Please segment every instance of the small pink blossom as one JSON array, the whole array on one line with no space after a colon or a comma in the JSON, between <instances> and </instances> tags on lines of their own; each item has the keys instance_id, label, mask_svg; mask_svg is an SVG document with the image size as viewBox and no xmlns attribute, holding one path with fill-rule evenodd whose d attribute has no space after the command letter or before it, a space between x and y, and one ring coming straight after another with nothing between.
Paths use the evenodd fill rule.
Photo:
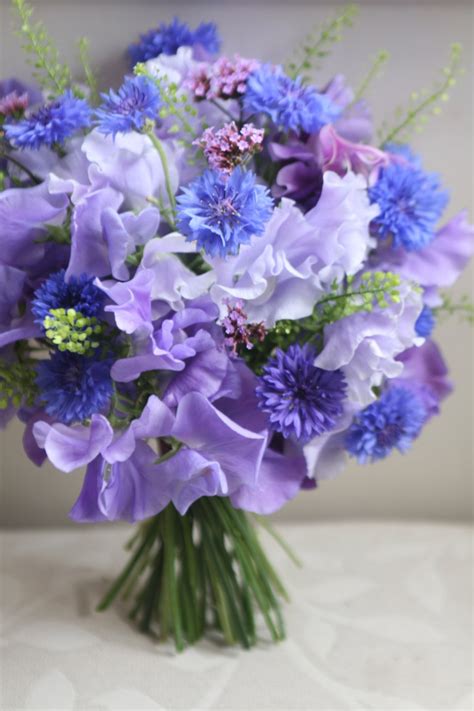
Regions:
<instances>
[{"instance_id":1,"label":"small pink blossom","mask_svg":"<svg viewBox=\"0 0 474 711\"><path fill-rule=\"evenodd\" d=\"M235 54L233 58L221 57L214 63L198 67L191 74L186 83L187 87L192 91L196 99L226 99L237 98L245 93L247 77L258 68L259 64L256 60L243 58Z\"/></svg>"},{"instance_id":2,"label":"small pink blossom","mask_svg":"<svg viewBox=\"0 0 474 711\"><path fill-rule=\"evenodd\" d=\"M243 302L239 300L233 305L227 302L228 315L223 319L222 323L226 337L225 342L232 350L232 354L237 356L240 345L249 350L253 349L254 345L252 341L256 341L262 342L267 332L263 323L249 324L247 321L247 315L243 309Z\"/></svg>"},{"instance_id":3,"label":"small pink blossom","mask_svg":"<svg viewBox=\"0 0 474 711\"><path fill-rule=\"evenodd\" d=\"M247 158L261 150L265 130L256 128L252 123L246 124L239 130L234 122L230 122L217 131L213 127L206 129L200 138L193 142L202 148L210 166L215 169L230 173L234 167L240 164Z\"/></svg>"},{"instance_id":4,"label":"small pink blossom","mask_svg":"<svg viewBox=\"0 0 474 711\"><path fill-rule=\"evenodd\" d=\"M341 137L330 124L321 129L318 139L319 160L323 171L331 170L340 175L344 175L350 170L365 177L370 185L376 181L380 169L390 163L390 158L387 153L372 146L360 143L354 143Z\"/></svg>"},{"instance_id":5,"label":"small pink blossom","mask_svg":"<svg viewBox=\"0 0 474 711\"><path fill-rule=\"evenodd\" d=\"M27 109L29 102L28 95L25 91L21 96L17 91L13 91L0 99L0 115L9 116L16 114L21 114Z\"/></svg>"}]
</instances>

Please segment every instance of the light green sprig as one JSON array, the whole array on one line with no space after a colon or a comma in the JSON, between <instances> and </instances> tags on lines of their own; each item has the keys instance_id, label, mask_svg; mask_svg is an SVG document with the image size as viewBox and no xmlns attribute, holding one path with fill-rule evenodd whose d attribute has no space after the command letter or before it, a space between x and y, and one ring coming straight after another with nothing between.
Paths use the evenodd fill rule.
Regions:
<instances>
[{"instance_id":1,"label":"light green sprig","mask_svg":"<svg viewBox=\"0 0 474 711\"><path fill-rule=\"evenodd\" d=\"M351 27L358 12L358 7L352 3L342 8L341 13L323 24L319 34L314 33L310 34L306 37L302 47L297 49L295 53L295 59L287 63L286 70L289 76L294 79L301 74L304 81L308 81L309 77L305 73L309 72L319 67L319 62L330 53L330 46L342 40L342 33L345 28Z\"/></svg>"},{"instance_id":2,"label":"light green sprig","mask_svg":"<svg viewBox=\"0 0 474 711\"><path fill-rule=\"evenodd\" d=\"M166 119L171 118L173 122L168 130L170 134L177 134L182 133L194 139L197 135L195 130L189 121L189 117L195 117L197 114L195 107L190 103L188 97L184 92L180 92L178 85L172 82L168 82L166 78L160 77L149 72L144 63L137 63L134 68L135 75L140 76L144 76L154 83L159 90L161 99L163 104L159 112L160 119ZM182 139L182 142L187 146L192 144L189 141Z\"/></svg>"},{"instance_id":3,"label":"light green sprig","mask_svg":"<svg viewBox=\"0 0 474 711\"><path fill-rule=\"evenodd\" d=\"M90 92L89 100L91 104L94 104L99 98L96 78L92 70L90 62L89 51L90 41L85 37L81 37L78 42L79 55L84 74L84 77Z\"/></svg>"},{"instance_id":4,"label":"light green sprig","mask_svg":"<svg viewBox=\"0 0 474 711\"><path fill-rule=\"evenodd\" d=\"M385 121L378 132L381 147L389 142L406 140L411 131L420 132L428 120L429 115L437 115L441 113L441 104L449 100L449 90L456 84L457 78L461 71L460 62L462 51L462 46L455 42L451 47L449 62L442 70L443 77L431 90L423 89L418 92L414 91L410 96L409 106L405 109L398 108L395 113L395 126L390 129Z\"/></svg>"},{"instance_id":5,"label":"light green sprig","mask_svg":"<svg viewBox=\"0 0 474 711\"><path fill-rule=\"evenodd\" d=\"M348 276L347 281L347 287L341 292L337 284L334 284L330 294L318 302L312 318L316 326L326 325L357 313L365 312L370 313L375 307L382 308L387 308L390 303L398 303L400 299L399 287L401 282L397 274L390 272L368 272L361 275L357 288L353 288L354 277Z\"/></svg>"},{"instance_id":6,"label":"light green sprig","mask_svg":"<svg viewBox=\"0 0 474 711\"><path fill-rule=\"evenodd\" d=\"M95 339L103 333L103 328L95 317L86 317L72 308L67 309L61 308L50 310L49 314L44 318L43 325L45 329L46 338L62 352L66 351L80 355L88 355L95 349L99 347L100 343Z\"/></svg>"},{"instance_id":7,"label":"light green sprig","mask_svg":"<svg viewBox=\"0 0 474 711\"><path fill-rule=\"evenodd\" d=\"M71 72L67 65L60 63L58 51L45 30L43 23L31 23L31 17L34 9L24 0L12 0L12 6L19 18L21 24L17 34L23 38L23 48L29 57L28 61L34 68L33 75L41 87L52 97L62 94L71 84Z\"/></svg>"},{"instance_id":8,"label":"light green sprig","mask_svg":"<svg viewBox=\"0 0 474 711\"><path fill-rule=\"evenodd\" d=\"M437 317L448 317L457 316L462 321L464 321L471 325L474 325L474 304L470 295L464 293L456 303L449 294L443 294L443 303L434 310Z\"/></svg>"},{"instance_id":9,"label":"light green sprig","mask_svg":"<svg viewBox=\"0 0 474 711\"><path fill-rule=\"evenodd\" d=\"M0 359L0 410L5 410L10 404L17 408L23 403L29 406L33 405L37 391L36 382L35 384L36 373L30 361L23 363L11 363Z\"/></svg>"},{"instance_id":10,"label":"light green sprig","mask_svg":"<svg viewBox=\"0 0 474 711\"><path fill-rule=\"evenodd\" d=\"M350 107L360 100L373 80L378 77L383 66L388 60L390 56L389 52L381 49L374 59L371 66L356 91L353 99L349 106Z\"/></svg>"}]
</instances>

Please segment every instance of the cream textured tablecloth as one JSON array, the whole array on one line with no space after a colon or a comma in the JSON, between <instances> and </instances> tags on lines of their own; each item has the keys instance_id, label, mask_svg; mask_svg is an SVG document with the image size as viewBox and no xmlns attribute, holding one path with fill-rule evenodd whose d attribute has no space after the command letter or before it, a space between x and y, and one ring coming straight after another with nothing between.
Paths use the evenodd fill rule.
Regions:
<instances>
[{"instance_id":1,"label":"cream textured tablecloth","mask_svg":"<svg viewBox=\"0 0 474 711\"><path fill-rule=\"evenodd\" d=\"M297 570L272 541L265 542L291 593L293 602L285 609L289 639L276 647L264 642L251 652L218 648L207 642L176 656L170 646L158 646L131 628L116 609L100 615L93 611L99 595L125 559L121 547L129 532L127 528L79 528L72 530L5 532L2 538L1 600L3 609L1 659L2 678L1 709L95 710L182 709L343 711L347 709L471 711L472 707L472 541L470 528L446 525L373 523L335 523L279 527L301 558L304 566Z\"/></svg>"}]
</instances>

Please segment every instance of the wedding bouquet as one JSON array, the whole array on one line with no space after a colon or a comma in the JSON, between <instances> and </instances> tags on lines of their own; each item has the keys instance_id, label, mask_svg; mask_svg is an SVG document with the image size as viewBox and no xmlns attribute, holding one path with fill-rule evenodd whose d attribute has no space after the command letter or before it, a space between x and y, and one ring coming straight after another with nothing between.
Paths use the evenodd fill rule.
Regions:
<instances>
[{"instance_id":1,"label":"wedding bouquet","mask_svg":"<svg viewBox=\"0 0 474 711\"><path fill-rule=\"evenodd\" d=\"M434 91L413 95L407 110L382 127L376 147L371 112L362 94L387 57L380 52L359 90L352 91L341 74L316 88L308 76L355 14L351 6L306 42L285 67L238 56L218 55L222 43L212 22L191 29L176 19L147 32L129 47L130 70L119 87L99 94L84 39L78 44L85 76L76 82L24 0L13 0L26 50L32 59L38 89L10 79L0 84L1 251L0 256L0 406L3 425L16 414L25 425L24 450L37 466L47 458L63 473L86 467L82 490L69 515L75 522L123 521L141 522L130 544L131 560L98 606L103 610L119 595L132 599L130 614L141 630L174 638L177 650L199 639L209 627L219 630L225 642L253 646L261 617L275 641L285 636L280 604L286 593L261 546L254 526L294 497L340 472L349 456L363 464L408 450L451 389L445 363L431 335L441 312L471 311L467 300L455 305L441 291L454 283L474 248L473 231L462 212L438 227L449 199L438 176L427 171L405 140L445 98L458 72L460 47L453 45L449 63Z\"/></svg>"}]
</instances>

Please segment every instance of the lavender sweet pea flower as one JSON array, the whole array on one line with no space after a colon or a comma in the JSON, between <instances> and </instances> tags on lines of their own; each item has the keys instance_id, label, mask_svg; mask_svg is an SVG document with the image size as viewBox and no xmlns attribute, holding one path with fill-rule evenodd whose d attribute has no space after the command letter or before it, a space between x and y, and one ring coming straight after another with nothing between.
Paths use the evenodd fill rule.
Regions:
<instances>
[{"instance_id":1,"label":"lavender sweet pea flower","mask_svg":"<svg viewBox=\"0 0 474 711\"><path fill-rule=\"evenodd\" d=\"M354 91L347 85L345 77L340 74L334 77L322 92L329 97L331 101L343 109L341 117L334 122L334 126L338 134L349 141L360 142L369 142L373 133L373 118L369 105L363 99L353 103L354 97Z\"/></svg>"},{"instance_id":2,"label":"lavender sweet pea flower","mask_svg":"<svg viewBox=\"0 0 474 711\"><path fill-rule=\"evenodd\" d=\"M424 249L417 251L386 249L380 250L373 261L383 269L393 270L400 274L403 278L417 282L425 288L425 302L432 306L439 305L438 289L452 287L474 252L474 227L467 222L467 211L463 210L455 216L437 232L433 240Z\"/></svg>"},{"instance_id":3,"label":"lavender sweet pea flower","mask_svg":"<svg viewBox=\"0 0 474 711\"><path fill-rule=\"evenodd\" d=\"M375 184L380 169L390 163L390 158L388 154L381 150L369 145L352 142L339 135L333 126L328 125L323 128L318 137L318 148L319 162L323 171L332 171L344 176L349 170L357 174L363 175L369 185Z\"/></svg>"},{"instance_id":4,"label":"lavender sweet pea flower","mask_svg":"<svg viewBox=\"0 0 474 711\"><path fill-rule=\"evenodd\" d=\"M169 206L162 162L158 153L148 136L133 131L125 134L119 134L114 138L104 135L94 129L85 139L82 145L82 150L90 163L89 176L91 184L96 188L108 185L123 195L125 200L124 208L133 210L147 207L147 197L161 198L165 206ZM175 162L175 151L168 142L163 141L163 149L167 158L172 192L177 192L179 177Z\"/></svg>"},{"instance_id":5,"label":"lavender sweet pea flower","mask_svg":"<svg viewBox=\"0 0 474 711\"><path fill-rule=\"evenodd\" d=\"M415 330L415 323L422 309L422 298L420 293L413 290L410 285L403 282L399 290L401 299L399 303L392 303L385 309L376 308L371 313L357 313L342 319L328 326L325 330L325 345L315 361L315 365L327 370L343 369L348 386L348 398L361 406L365 406L374 400L372 388L380 385L384 377L393 378L399 375L403 369L402 363L396 360L396 356L418 342Z\"/></svg>"},{"instance_id":6,"label":"lavender sweet pea flower","mask_svg":"<svg viewBox=\"0 0 474 711\"><path fill-rule=\"evenodd\" d=\"M2 248L0 258L2 263L21 269L34 270L39 262L44 258L49 246L40 242L41 238L45 237L47 231L45 224L60 225L64 221L69 200L65 194L51 194L47 184L43 183L37 186L24 188L11 188L0 193L0 229L2 236Z\"/></svg>"},{"instance_id":7,"label":"lavender sweet pea flower","mask_svg":"<svg viewBox=\"0 0 474 711\"><path fill-rule=\"evenodd\" d=\"M211 290L212 297L220 306L223 316L225 299L243 300L250 321L257 322L263 321L270 327L279 319L297 319L310 315L317 300L334 280L341 281L345 274L355 274L362 266L373 243L369 233L369 224L378 211L377 207L369 204L363 179L351 173L342 178L333 173L326 173L320 199L316 207L303 215L292 201L284 199L275 210L266 227L264 234L249 245L242 246L238 256L224 260L213 260L216 284Z\"/></svg>"},{"instance_id":8,"label":"lavender sweet pea flower","mask_svg":"<svg viewBox=\"0 0 474 711\"><path fill-rule=\"evenodd\" d=\"M132 421L128 428L116 433L104 415L93 414L89 426L79 425L67 426L59 423L51 424L47 421L38 421L33 426L33 435L38 446L46 451L49 460L59 469L68 473L91 462L100 454L108 464L125 461L130 458L135 448L137 440L170 435L174 419L170 411L157 397L152 395L148 400L139 418Z\"/></svg>"},{"instance_id":9,"label":"lavender sweet pea flower","mask_svg":"<svg viewBox=\"0 0 474 711\"><path fill-rule=\"evenodd\" d=\"M216 306L206 299L191 301L185 309L155 323L151 333L145 336L145 326L133 341L134 355L124 359L120 359L112 366L112 376L116 381L129 382L134 380L143 372L154 370L170 371L164 395L164 401L170 406L176 406L183 395L191 391L198 391L210 400L229 395L237 396L239 385L234 374L234 364L224 346L224 337L220 328L214 323L218 314Z\"/></svg>"},{"instance_id":10,"label":"lavender sweet pea flower","mask_svg":"<svg viewBox=\"0 0 474 711\"><path fill-rule=\"evenodd\" d=\"M127 460L119 460L109 454L108 461L112 466L107 467L104 459L98 457L89 465L81 494L71 512L72 518L79 521L90 521L124 519L131 521L141 520L159 512L171 501L182 515L198 497L214 495L226 496L231 494L243 484L255 484L266 444L265 437L242 428L217 410L203 396L196 393L189 393L180 401L174 422L170 428L170 435L182 443L181 449L171 458L160 463L152 449L142 441L138 441ZM170 422L168 416L163 431L168 429Z\"/></svg>"},{"instance_id":11,"label":"lavender sweet pea flower","mask_svg":"<svg viewBox=\"0 0 474 711\"><path fill-rule=\"evenodd\" d=\"M136 273L130 281L124 282L102 282L97 278L94 283L103 291L113 303L105 306L105 311L113 313L117 327L126 333L131 334L137 331L145 335L152 331L152 299L151 294L154 281L154 276L152 270L143 270Z\"/></svg>"},{"instance_id":12,"label":"lavender sweet pea flower","mask_svg":"<svg viewBox=\"0 0 474 711\"><path fill-rule=\"evenodd\" d=\"M439 413L440 402L452 392L453 386L448 377L448 369L439 349L433 341L427 340L422 346L411 348L403 352L397 357L397 361L403 364L403 370L398 377L390 381L390 387L401 387L409 390L419 397L426 410L428 418Z\"/></svg>"}]
</instances>

